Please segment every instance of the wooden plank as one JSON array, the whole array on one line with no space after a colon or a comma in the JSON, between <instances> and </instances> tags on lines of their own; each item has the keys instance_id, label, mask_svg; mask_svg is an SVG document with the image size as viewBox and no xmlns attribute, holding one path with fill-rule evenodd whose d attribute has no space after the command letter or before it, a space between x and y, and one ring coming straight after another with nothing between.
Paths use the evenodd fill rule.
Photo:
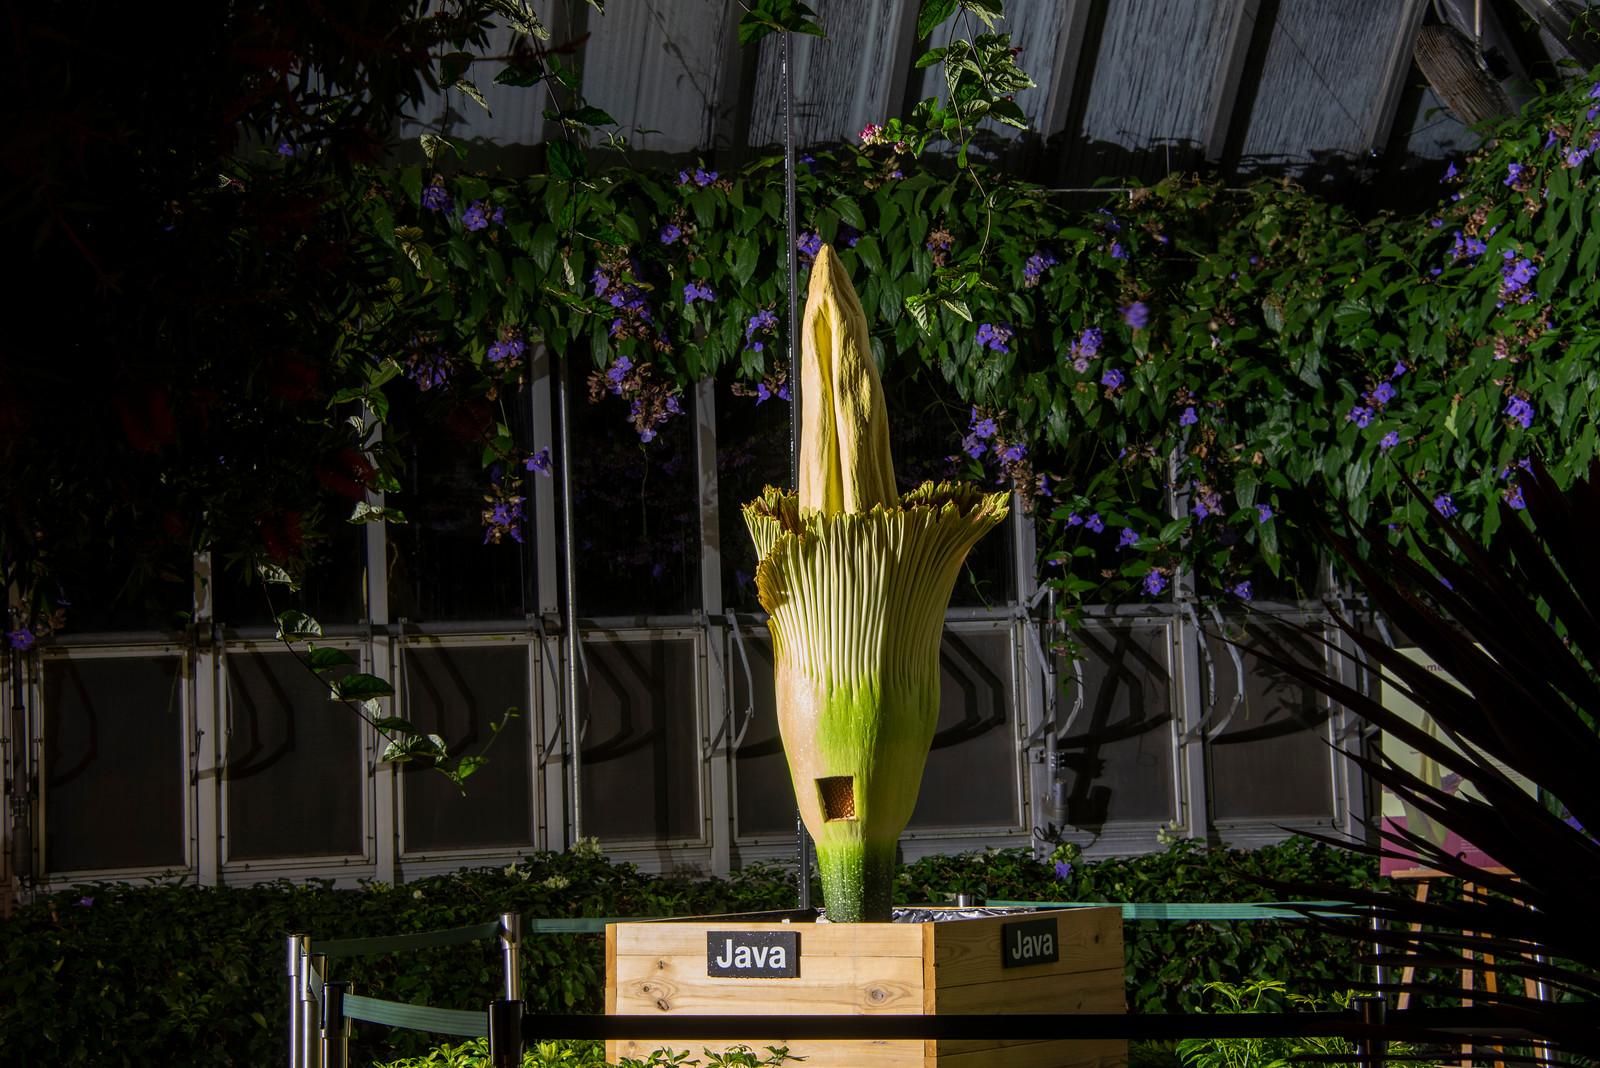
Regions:
<instances>
[{"instance_id":1,"label":"wooden plank","mask_svg":"<svg viewBox=\"0 0 1600 1068\"><path fill-rule=\"evenodd\" d=\"M922 957L895 957L805 956L803 951L799 977L779 979L714 978L706 976L706 956L703 942L698 952L691 955L618 955L614 982L616 1011L621 1014L686 1013L741 1015L790 1014L919 1014L923 1012Z\"/></svg>"},{"instance_id":2,"label":"wooden plank","mask_svg":"<svg viewBox=\"0 0 1600 1068\"><path fill-rule=\"evenodd\" d=\"M1058 975L1042 974L1014 980L937 989L936 996L939 1013L1021 1013L1120 1012L1125 1010L1124 970L1120 963L1117 968L1094 972L1079 973L1070 984Z\"/></svg>"},{"instance_id":3,"label":"wooden plank","mask_svg":"<svg viewBox=\"0 0 1600 1068\"><path fill-rule=\"evenodd\" d=\"M812 0L827 36L795 35L791 42L791 64L794 81L796 141L800 144L855 140L861 128L869 122L883 122L891 106L888 96L902 10L900 0ZM778 34L762 39L754 84L750 88L752 103L747 143L756 147L781 143L783 131Z\"/></svg>"},{"instance_id":4,"label":"wooden plank","mask_svg":"<svg viewBox=\"0 0 1600 1068\"><path fill-rule=\"evenodd\" d=\"M613 977L618 976L617 965L617 925L608 923L605 934L605 973L608 978L605 989L605 1006L604 1010L607 1015L617 1014L616 1003L616 984Z\"/></svg>"},{"instance_id":5,"label":"wooden plank","mask_svg":"<svg viewBox=\"0 0 1600 1068\"><path fill-rule=\"evenodd\" d=\"M1216 163L1222 159L1233 119L1242 75L1249 49L1253 29L1260 10L1260 0L1232 0L1227 9L1228 25L1225 31L1221 65L1212 83L1205 125L1204 148L1206 161Z\"/></svg>"},{"instance_id":6,"label":"wooden plank","mask_svg":"<svg viewBox=\"0 0 1600 1068\"><path fill-rule=\"evenodd\" d=\"M1007 1068L1118 1068L1127 1064L1127 1043L1120 1040L1083 1041L1005 1042L983 1045L972 1043L940 1043L937 1064L941 1068L991 1068L998 1065Z\"/></svg>"},{"instance_id":7,"label":"wooden plank","mask_svg":"<svg viewBox=\"0 0 1600 1068\"><path fill-rule=\"evenodd\" d=\"M820 957L907 957L921 959L923 952L923 935L918 925L885 923L853 924L818 924L748 923L733 918L694 922L630 923L608 925L608 931L616 930L619 955L698 956L704 967L707 931L717 930L799 932L801 961Z\"/></svg>"},{"instance_id":8,"label":"wooden plank","mask_svg":"<svg viewBox=\"0 0 1600 1068\"><path fill-rule=\"evenodd\" d=\"M723 84L728 74L725 51L731 45L723 30L729 5L723 0L637 0L633 3L611 5L606 15L589 19L590 36L584 51L583 92L588 102L611 113L635 150L679 153L696 151L712 144L717 110L726 95Z\"/></svg>"},{"instance_id":9,"label":"wooden plank","mask_svg":"<svg viewBox=\"0 0 1600 1068\"><path fill-rule=\"evenodd\" d=\"M1281 0L1240 154L1247 167L1251 161L1271 165L1301 165L1315 162L1311 150L1359 155L1366 153L1371 124L1368 120L1382 90L1389 60L1386 44L1401 33L1402 19L1410 16L1409 6L1389 0L1346 0L1339 4L1318 3L1313 0Z\"/></svg>"},{"instance_id":10,"label":"wooden plank","mask_svg":"<svg viewBox=\"0 0 1600 1068\"><path fill-rule=\"evenodd\" d=\"M924 1059L918 1041L898 1041L799 1040L794 1042L774 1040L769 1043L747 1043L759 1052L769 1045L786 1045L791 1056L805 1059L792 1062L803 1068L924 1068ZM734 1044L713 1038L654 1042L647 1039L606 1042L607 1060L614 1064L623 1056L644 1060L655 1050L669 1048L701 1059L705 1050L721 1053Z\"/></svg>"},{"instance_id":11,"label":"wooden plank","mask_svg":"<svg viewBox=\"0 0 1600 1068\"><path fill-rule=\"evenodd\" d=\"M1018 922L1018 917L994 917L952 923L927 925L933 929L935 978L934 987L939 1011L949 1011L945 1002L946 991L961 986L984 983L1005 984L1022 977L1059 976L1123 968L1122 920L1119 908L1060 910L1038 915L1057 917L1059 960L1049 963L1011 968L1003 967L1000 948L1001 929L1005 923Z\"/></svg>"},{"instance_id":12,"label":"wooden plank","mask_svg":"<svg viewBox=\"0 0 1600 1068\"><path fill-rule=\"evenodd\" d=\"M1136 4L1112 4L1108 8L1094 63L1080 129L1073 131L1089 143L1090 156L1118 155L1117 151L1150 151L1167 144L1180 150L1173 167L1182 166L1185 158L1197 155L1208 134L1209 110L1214 104L1213 82L1222 71L1217 58L1226 54L1239 23L1238 0L1149 0Z\"/></svg>"},{"instance_id":13,"label":"wooden plank","mask_svg":"<svg viewBox=\"0 0 1600 1068\"><path fill-rule=\"evenodd\" d=\"M1391 41L1371 115L1371 123L1365 144L1369 151L1380 151L1387 145L1408 77L1414 69L1413 52L1417 35L1430 0L1403 0L1404 13L1401 17L1400 30Z\"/></svg>"}]
</instances>

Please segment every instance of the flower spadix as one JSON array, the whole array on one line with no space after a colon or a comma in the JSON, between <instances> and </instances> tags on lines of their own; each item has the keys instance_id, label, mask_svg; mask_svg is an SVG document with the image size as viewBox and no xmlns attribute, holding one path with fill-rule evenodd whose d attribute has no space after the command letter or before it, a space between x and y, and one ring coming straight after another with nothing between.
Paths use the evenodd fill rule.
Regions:
<instances>
[{"instance_id":1,"label":"flower spadix","mask_svg":"<svg viewBox=\"0 0 1600 1068\"><path fill-rule=\"evenodd\" d=\"M800 812L815 841L828 914L835 921L887 921L891 916L895 846L916 802L939 711L939 648L944 616L961 564L977 539L1005 518L1007 496L956 483L926 483L901 497L895 488L885 405L862 308L832 247L822 246L813 265L801 336L801 428L797 492L768 488L743 510L760 558L756 579L759 599L770 616L779 725Z\"/></svg>"}]
</instances>

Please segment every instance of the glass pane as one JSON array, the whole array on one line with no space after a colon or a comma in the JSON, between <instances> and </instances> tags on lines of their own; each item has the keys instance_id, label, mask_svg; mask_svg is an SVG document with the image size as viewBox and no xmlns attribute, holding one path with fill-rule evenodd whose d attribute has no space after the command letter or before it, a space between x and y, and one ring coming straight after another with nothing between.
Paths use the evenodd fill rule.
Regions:
<instances>
[{"instance_id":1,"label":"glass pane","mask_svg":"<svg viewBox=\"0 0 1600 1068\"><path fill-rule=\"evenodd\" d=\"M446 620L523 620L535 605L532 545L534 534L531 480L545 476L514 467L484 469L481 461L486 436L497 422L507 424L516 440L527 441L525 396L514 393L495 405L485 399L458 397L448 389L406 392L403 386L392 416L395 446L404 459L403 490L389 502L404 512L409 522L388 527L390 616L415 621ZM500 522L491 528L484 515L498 510Z\"/></svg>"},{"instance_id":2,"label":"glass pane","mask_svg":"<svg viewBox=\"0 0 1600 1068\"><path fill-rule=\"evenodd\" d=\"M63 633L151 631L179 631L188 624L193 608L192 577L194 560L185 540L151 538L135 548L125 544L96 545L81 553L78 546L65 547L53 559L56 605L60 608Z\"/></svg>"},{"instance_id":3,"label":"glass pane","mask_svg":"<svg viewBox=\"0 0 1600 1068\"><path fill-rule=\"evenodd\" d=\"M602 840L635 839L657 840L693 838L700 836L699 783L701 762L697 750L697 719L696 653L692 640L622 641L590 636L584 643L587 671L585 725L581 734L580 776L582 785L583 834L599 836Z\"/></svg>"},{"instance_id":4,"label":"glass pane","mask_svg":"<svg viewBox=\"0 0 1600 1068\"><path fill-rule=\"evenodd\" d=\"M734 394L725 383L719 383L717 398L717 462L720 550L724 604L740 611L760 611L753 578L757 563L754 547L741 513L741 506L757 497L765 485L789 486L791 406L777 397L758 402L756 398Z\"/></svg>"},{"instance_id":5,"label":"glass pane","mask_svg":"<svg viewBox=\"0 0 1600 1068\"><path fill-rule=\"evenodd\" d=\"M575 382L571 401L577 598L581 612L587 616L684 614L699 606L699 494L693 445L692 400L683 398L683 413L669 417L649 443L642 442L628 417L628 407L620 398L606 395L593 404L583 396L584 385Z\"/></svg>"},{"instance_id":6,"label":"glass pane","mask_svg":"<svg viewBox=\"0 0 1600 1068\"><path fill-rule=\"evenodd\" d=\"M1085 628L1074 635L1083 647L1083 704L1058 746L1066 792L1066 810L1051 821L1095 831L1108 822L1122 820L1160 821L1172 818L1175 809L1167 632L1164 627L1124 628ZM1059 685L1058 722L1063 722L1073 707L1077 682L1071 660L1057 656L1055 666Z\"/></svg>"},{"instance_id":7,"label":"glass pane","mask_svg":"<svg viewBox=\"0 0 1600 1068\"><path fill-rule=\"evenodd\" d=\"M1018 824L1016 788L1017 752L1011 726L1013 678L1010 636L1007 631L979 633L946 631L941 648L941 702L939 720L916 808L909 824L911 828L987 826L1012 827Z\"/></svg>"},{"instance_id":8,"label":"glass pane","mask_svg":"<svg viewBox=\"0 0 1600 1068\"><path fill-rule=\"evenodd\" d=\"M893 377L886 385L886 401L890 423L891 451L899 489L904 492L928 480L971 479L975 472L960 446L969 420L968 408L959 404L942 383ZM970 553L952 594L951 605L962 607L986 606L1003 603L1014 596L1010 550L1014 518L1010 518L982 538ZM1007 487L993 481L997 470L991 463L983 490L993 491Z\"/></svg>"},{"instance_id":9,"label":"glass pane","mask_svg":"<svg viewBox=\"0 0 1600 1068\"><path fill-rule=\"evenodd\" d=\"M292 592L282 585L264 586L259 580L242 572L240 565L224 565L221 553L215 556L216 565L213 575L213 608L216 619L231 627L271 625L276 614L291 609L306 612L323 624L353 624L367 617L364 589L365 527L344 523L330 524L328 544L322 545L315 564L309 570L299 591Z\"/></svg>"},{"instance_id":10,"label":"glass pane","mask_svg":"<svg viewBox=\"0 0 1600 1068\"><path fill-rule=\"evenodd\" d=\"M181 866L185 863L183 801L185 773L180 695L181 661L178 656L150 655L137 658L48 660L44 669L44 777L45 867L49 872L150 866Z\"/></svg>"},{"instance_id":11,"label":"glass pane","mask_svg":"<svg viewBox=\"0 0 1600 1068\"><path fill-rule=\"evenodd\" d=\"M1327 740L1327 708L1321 696L1246 650L1240 650L1245 671L1244 699L1226 728L1209 746L1213 817L1220 820L1257 818L1279 820L1291 817L1329 818L1333 815L1330 751ZM1315 639L1287 627L1253 628L1248 643L1281 658L1322 667L1325 656ZM1227 654L1214 639L1211 644L1218 661L1218 716L1227 716L1234 671Z\"/></svg>"},{"instance_id":12,"label":"glass pane","mask_svg":"<svg viewBox=\"0 0 1600 1068\"><path fill-rule=\"evenodd\" d=\"M736 824L738 836L793 836L797 811L788 766L777 727L771 645L766 626L744 627L743 644L751 673L748 684L737 648L730 642L731 703L735 714L734 731L744 723L747 709L753 707L754 715L735 756Z\"/></svg>"},{"instance_id":13,"label":"glass pane","mask_svg":"<svg viewBox=\"0 0 1600 1068\"><path fill-rule=\"evenodd\" d=\"M226 656L231 720L227 748L227 856L231 861L269 857L361 854L363 842L362 790L365 783L360 750L360 718L346 705L330 700L326 683L290 654L234 650Z\"/></svg>"},{"instance_id":14,"label":"glass pane","mask_svg":"<svg viewBox=\"0 0 1600 1068\"><path fill-rule=\"evenodd\" d=\"M528 689L528 648L520 643L494 647L405 647L402 690L405 700L401 713L422 730L442 735L452 756L484 754L488 762L467 781L465 794L436 770L417 764L405 765L402 772L405 851L410 852L496 846L523 846L533 843L528 732L533 718ZM491 726L503 720L509 708L521 711L495 736Z\"/></svg>"}]
</instances>

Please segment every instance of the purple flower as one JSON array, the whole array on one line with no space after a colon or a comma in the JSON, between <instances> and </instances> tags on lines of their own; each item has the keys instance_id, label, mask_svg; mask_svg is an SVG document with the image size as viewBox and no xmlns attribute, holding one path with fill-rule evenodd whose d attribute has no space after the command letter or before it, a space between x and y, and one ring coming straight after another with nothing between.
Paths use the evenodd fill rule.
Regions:
<instances>
[{"instance_id":1,"label":"purple flower","mask_svg":"<svg viewBox=\"0 0 1600 1068\"><path fill-rule=\"evenodd\" d=\"M538 473L547 477L551 477L552 465L550 450L546 447L535 452L524 461L525 470Z\"/></svg>"},{"instance_id":2,"label":"purple flower","mask_svg":"<svg viewBox=\"0 0 1600 1068\"><path fill-rule=\"evenodd\" d=\"M1475 236L1467 237L1459 230L1454 233L1452 249L1453 259L1474 259L1483 255L1487 249L1486 243L1481 239Z\"/></svg>"},{"instance_id":3,"label":"purple flower","mask_svg":"<svg viewBox=\"0 0 1600 1068\"><path fill-rule=\"evenodd\" d=\"M1055 878L1062 880L1066 879L1071 876L1073 869L1073 865L1069 862L1062 860L1057 860L1054 864Z\"/></svg>"},{"instance_id":4,"label":"purple flower","mask_svg":"<svg viewBox=\"0 0 1600 1068\"><path fill-rule=\"evenodd\" d=\"M1127 259L1127 254L1125 248L1120 242L1113 242L1110 247L1109 251L1112 258L1117 259Z\"/></svg>"},{"instance_id":5,"label":"purple flower","mask_svg":"<svg viewBox=\"0 0 1600 1068\"><path fill-rule=\"evenodd\" d=\"M490 344L486 354L487 359L495 364L507 360L520 358L526 350L526 344L521 338L513 337Z\"/></svg>"},{"instance_id":6,"label":"purple flower","mask_svg":"<svg viewBox=\"0 0 1600 1068\"><path fill-rule=\"evenodd\" d=\"M605 376L612 393L620 396L622 392L622 385L628 373L632 370L633 364L632 360L626 355L619 355L607 370Z\"/></svg>"},{"instance_id":7,"label":"purple flower","mask_svg":"<svg viewBox=\"0 0 1600 1068\"><path fill-rule=\"evenodd\" d=\"M1132 547L1138 543L1140 536L1133 528L1124 527L1121 532L1118 544L1118 548Z\"/></svg>"},{"instance_id":8,"label":"purple flower","mask_svg":"<svg viewBox=\"0 0 1600 1068\"><path fill-rule=\"evenodd\" d=\"M1077 526L1082 525L1085 520L1075 512L1071 512L1067 518L1067 526Z\"/></svg>"},{"instance_id":9,"label":"purple flower","mask_svg":"<svg viewBox=\"0 0 1600 1068\"><path fill-rule=\"evenodd\" d=\"M77 907L88 908L92 907L96 901L93 896L83 896L75 902Z\"/></svg>"},{"instance_id":10,"label":"purple flower","mask_svg":"<svg viewBox=\"0 0 1600 1068\"><path fill-rule=\"evenodd\" d=\"M1205 497L1199 497L1191 507L1191 511L1198 520L1202 521L1209 517L1211 510Z\"/></svg>"},{"instance_id":11,"label":"purple flower","mask_svg":"<svg viewBox=\"0 0 1600 1068\"><path fill-rule=\"evenodd\" d=\"M994 351L1005 353L1010 351L1008 343L1013 336L1013 332L1009 327L1002 324L981 323L978 327L975 338L976 342L980 348L988 348Z\"/></svg>"},{"instance_id":12,"label":"purple flower","mask_svg":"<svg viewBox=\"0 0 1600 1068\"><path fill-rule=\"evenodd\" d=\"M1042 473L1037 476L1036 483L1036 490L1039 495L1050 498L1053 494L1050 488L1050 477L1046 474Z\"/></svg>"},{"instance_id":13,"label":"purple flower","mask_svg":"<svg viewBox=\"0 0 1600 1068\"><path fill-rule=\"evenodd\" d=\"M1105 524L1098 513L1092 513L1085 521L1085 525L1087 529L1095 533L1103 532Z\"/></svg>"},{"instance_id":14,"label":"purple flower","mask_svg":"<svg viewBox=\"0 0 1600 1068\"><path fill-rule=\"evenodd\" d=\"M1255 506L1258 512L1258 523L1265 523L1272 519L1274 515L1272 507L1268 504L1263 503L1259 503Z\"/></svg>"},{"instance_id":15,"label":"purple flower","mask_svg":"<svg viewBox=\"0 0 1600 1068\"><path fill-rule=\"evenodd\" d=\"M1507 177L1503 180L1503 184L1507 186L1514 186L1520 181L1525 168L1522 164L1515 162L1507 164Z\"/></svg>"},{"instance_id":16,"label":"purple flower","mask_svg":"<svg viewBox=\"0 0 1600 1068\"><path fill-rule=\"evenodd\" d=\"M796 242L796 246L800 254L808 261L814 259L822 246L822 240L818 232L808 231L799 235Z\"/></svg>"},{"instance_id":17,"label":"purple flower","mask_svg":"<svg viewBox=\"0 0 1600 1068\"><path fill-rule=\"evenodd\" d=\"M453 202L449 193L442 184L432 184L425 189L421 196L421 205L428 210L436 212L446 212L450 210Z\"/></svg>"},{"instance_id":18,"label":"purple flower","mask_svg":"<svg viewBox=\"0 0 1600 1068\"><path fill-rule=\"evenodd\" d=\"M1379 445L1380 449L1387 450L1395 446L1399 443L1399 437L1398 432L1394 430L1389 430L1380 440Z\"/></svg>"},{"instance_id":19,"label":"purple flower","mask_svg":"<svg viewBox=\"0 0 1600 1068\"><path fill-rule=\"evenodd\" d=\"M716 298L712 289L707 285L691 282L684 287L684 301L686 306L693 303L697 300L708 303L714 302Z\"/></svg>"},{"instance_id":20,"label":"purple flower","mask_svg":"<svg viewBox=\"0 0 1600 1068\"><path fill-rule=\"evenodd\" d=\"M597 268L591 275L590 280L594 287L595 296L604 296L611 281L609 276Z\"/></svg>"},{"instance_id":21,"label":"purple flower","mask_svg":"<svg viewBox=\"0 0 1600 1068\"><path fill-rule=\"evenodd\" d=\"M1184 409L1177 423L1181 426L1190 426L1196 424L1198 419L1194 406L1189 406Z\"/></svg>"},{"instance_id":22,"label":"purple flower","mask_svg":"<svg viewBox=\"0 0 1600 1068\"><path fill-rule=\"evenodd\" d=\"M699 188L705 188L717 180L719 176L716 171L708 171L701 167L696 167L692 173L686 170L679 170L679 185L686 185L693 184Z\"/></svg>"},{"instance_id":23,"label":"purple flower","mask_svg":"<svg viewBox=\"0 0 1600 1068\"><path fill-rule=\"evenodd\" d=\"M775 312L769 309L765 309L758 312L748 320L745 335L748 342L757 332L776 329L778 319Z\"/></svg>"},{"instance_id":24,"label":"purple flower","mask_svg":"<svg viewBox=\"0 0 1600 1068\"><path fill-rule=\"evenodd\" d=\"M11 648L21 651L27 651L35 644L36 638L29 628L25 626L5 633L6 638Z\"/></svg>"},{"instance_id":25,"label":"purple flower","mask_svg":"<svg viewBox=\"0 0 1600 1068\"><path fill-rule=\"evenodd\" d=\"M985 440L994 437L997 432L997 423L992 417L979 418L975 406L972 410L972 421L970 427L972 433L978 438Z\"/></svg>"},{"instance_id":26,"label":"purple flower","mask_svg":"<svg viewBox=\"0 0 1600 1068\"><path fill-rule=\"evenodd\" d=\"M662 244L672 244L676 242L683 236L682 228L674 224L670 223L660 229L659 235L659 239Z\"/></svg>"},{"instance_id":27,"label":"purple flower","mask_svg":"<svg viewBox=\"0 0 1600 1068\"><path fill-rule=\"evenodd\" d=\"M1380 383L1366 397L1374 407L1381 407L1394 398L1396 391L1390 382L1386 381Z\"/></svg>"},{"instance_id":28,"label":"purple flower","mask_svg":"<svg viewBox=\"0 0 1600 1068\"><path fill-rule=\"evenodd\" d=\"M463 213L462 220L464 227L469 231L475 232L487 228L490 223L482 201L476 200L469 204Z\"/></svg>"},{"instance_id":29,"label":"purple flower","mask_svg":"<svg viewBox=\"0 0 1600 1068\"><path fill-rule=\"evenodd\" d=\"M1369 425L1373 415L1372 408L1361 406L1354 406L1347 415L1347 421L1353 422L1359 427L1364 428Z\"/></svg>"},{"instance_id":30,"label":"purple flower","mask_svg":"<svg viewBox=\"0 0 1600 1068\"><path fill-rule=\"evenodd\" d=\"M1142 301L1136 301L1122 308L1122 316L1127 325L1136 330L1145 328L1149 321L1149 309Z\"/></svg>"},{"instance_id":31,"label":"purple flower","mask_svg":"<svg viewBox=\"0 0 1600 1068\"><path fill-rule=\"evenodd\" d=\"M1407 373L1408 369L1407 365L1400 361L1397 361L1391 373L1391 379L1396 379Z\"/></svg>"},{"instance_id":32,"label":"purple flower","mask_svg":"<svg viewBox=\"0 0 1600 1068\"><path fill-rule=\"evenodd\" d=\"M1458 171L1453 161L1450 161L1440 181L1445 182L1453 179L1457 177Z\"/></svg>"},{"instance_id":33,"label":"purple flower","mask_svg":"<svg viewBox=\"0 0 1600 1068\"><path fill-rule=\"evenodd\" d=\"M846 248L854 248L858 243L861 235L859 231L847 223L840 223L836 232L836 242Z\"/></svg>"},{"instance_id":34,"label":"purple flower","mask_svg":"<svg viewBox=\"0 0 1600 1068\"><path fill-rule=\"evenodd\" d=\"M276 151L279 156L288 158L294 156L296 151L293 145L288 140L281 140L276 147Z\"/></svg>"},{"instance_id":35,"label":"purple flower","mask_svg":"<svg viewBox=\"0 0 1600 1068\"><path fill-rule=\"evenodd\" d=\"M986 444L980 439L976 433L970 433L962 439L962 446L967 455L974 459L981 458L987 450Z\"/></svg>"},{"instance_id":36,"label":"purple flower","mask_svg":"<svg viewBox=\"0 0 1600 1068\"><path fill-rule=\"evenodd\" d=\"M758 405L771 398L772 392L764 381L756 385L756 404Z\"/></svg>"},{"instance_id":37,"label":"purple flower","mask_svg":"<svg viewBox=\"0 0 1600 1068\"><path fill-rule=\"evenodd\" d=\"M1103 331L1098 328L1091 327L1084 330L1072 346L1072 353L1076 356L1080 356L1086 359L1091 359L1097 356L1103 343Z\"/></svg>"},{"instance_id":38,"label":"purple flower","mask_svg":"<svg viewBox=\"0 0 1600 1068\"><path fill-rule=\"evenodd\" d=\"M1531 426L1535 413L1534 408L1526 399L1513 395L1508 401L1504 414L1520 423L1523 429L1527 429Z\"/></svg>"},{"instance_id":39,"label":"purple flower","mask_svg":"<svg viewBox=\"0 0 1600 1068\"><path fill-rule=\"evenodd\" d=\"M503 224L505 216L503 207L496 207L490 216L490 221L495 224Z\"/></svg>"},{"instance_id":40,"label":"purple flower","mask_svg":"<svg viewBox=\"0 0 1600 1068\"><path fill-rule=\"evenodd\" d=\"M1008 464L1017 463L1023 460L1026 456L1026 447L1018 442L1008 445L1003 448L997 442L996 451L1001 461Z\"/></svg>"},{"instance_id":41,"label":"purple flower","mask_svg":"<svg viewBox=\"0 0 1600 1068\"><path fill-rule=\"evenodd\" d=\"M1243 580L1229 589L1229 592L1243 600L1248 601L1252 600L1253 596L1253 592L1252 585L1250 580Z\"/></svg>"},{"instance_id":42,"label":"purple flower","mask_svg":"<svg viewBox=\"0 0 1600 1068\"><path fill-rule=\"evenodd\" d=\"M1113 390L1120 388L1124 383L1125 377L1122 371L1115 368L1111 368L1104 372L1100 380L1103 385Z\"/></svg>"},{"instance_id":43,"label":"purple flower","mask_svg":"<svg viewBox=\"0 0 1600 1068\"><path fill-rule=\"evenodd\" d=\"M1519 484L1513 484L1507 490L1505 496L1506 503L1512 508L1520 511L1526 507L1522 489Z\"/></svg>"},{"instance_id":44,"label":"purple flower","mask_svg":"<svg viewBox=\"0 0 1600 1068\"><path fill-rule=\"evenodd\" d=\"M1445 493L1435 498L1432 503L1435 510L1441 517L1448 519L1458 514L1458 509L1454 504L1451 494Z\"/></svg>"},{"instance_id":45,"label":"purple flower","mask_svg":"<svg viewBox=\"0 0 1600 1068\"><path fill-rule=\"evenodd\" d=\"M1142 587L1147 594L1153 596L1160 595L1168 585L1168 579L1157 569L1152 569L1145 577L1142 583Z\"/></svg>"},{"instance_id":46,"label":"purple flower","mask_svg":"<svg viewBox=\"0 0 1600 1068\"><path fill-rule=\"evenodd\" d=\"M1040 276L1049 268L1057 265L1058 260L1049 250L1041 249L1031 254L1025 262L1023 272L1027 283L1036 283Z\"/></svg>"}]
</instances>

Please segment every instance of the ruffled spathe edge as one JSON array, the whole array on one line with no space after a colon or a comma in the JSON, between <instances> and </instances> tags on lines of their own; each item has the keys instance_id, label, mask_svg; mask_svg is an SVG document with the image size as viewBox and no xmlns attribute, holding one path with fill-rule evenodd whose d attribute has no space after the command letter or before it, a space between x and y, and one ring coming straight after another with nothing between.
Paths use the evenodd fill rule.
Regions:
<instances>
[{"instance_id":1,"label":"ruffled spathe edge","mask_svg":"<svg viewBox=\"0 0 1600 1068\"><path fill-rule=\"evenodd\" d=\"M937 637L961 565L976 541L1006 518L1009 493L985 493L967 483L929 482L902 496L898 504L830 515L799 509L797 495L770 487L742 510L761 559L756 574L758 598L768 613L777 653L799 657L817 677L837 680L866 678L892 664L905 671L937 654Z\"/></svg>"}]
</instances>

